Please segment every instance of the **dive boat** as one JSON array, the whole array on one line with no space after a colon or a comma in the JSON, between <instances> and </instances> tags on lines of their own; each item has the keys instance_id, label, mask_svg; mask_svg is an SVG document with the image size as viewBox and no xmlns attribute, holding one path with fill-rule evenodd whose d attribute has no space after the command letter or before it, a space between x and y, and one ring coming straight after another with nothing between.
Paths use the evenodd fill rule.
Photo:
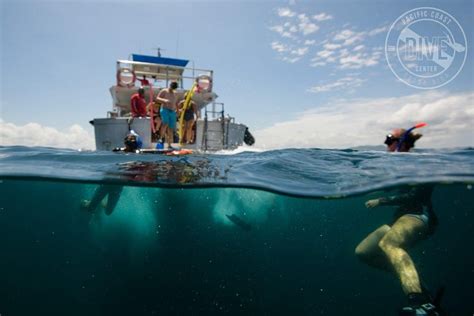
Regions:
<instances>
[{"instance_id":1,"label":"dive boat","mask_svg":"<svg viewBox=\"0 0 474 316\"><path fill-rule=\"evenodd\" d=\"M186 102L192 101L196 104L199 115L193 127L194 133L194 142L190 144L182 144L183 120L178 120L175 141L174 147L202 151L232 150L244 144L252 145L254 140L246 125L237 123L234 118L224 113L224 104L216 102L218 96L213 89L213 70L199 69L192 67L187 67L189 60L154 56L131 54L129 60L117 60L116 65L116 83L109 89L113 100L112 110L107 112L107 116L103 118L95 118L89 122L94 126L96 150L110 151L115 148L123 146L125 137L132 130L140 136L143 150L154 150L161 147L155 136L157 132L150 116L131 118L131 96L136 93L141 86L145 91L145 100L147 104L155 100L160 91L168 86L171 81L178 82L178 87L175 91L178 102L188 96Z\"/></svg>"}]
</instances>

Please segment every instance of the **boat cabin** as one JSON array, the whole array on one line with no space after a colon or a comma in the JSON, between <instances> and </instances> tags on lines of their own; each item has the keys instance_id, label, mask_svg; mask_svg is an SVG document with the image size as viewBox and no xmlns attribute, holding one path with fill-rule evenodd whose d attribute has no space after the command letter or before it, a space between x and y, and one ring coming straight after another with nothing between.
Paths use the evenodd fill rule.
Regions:
<instances>
[{"instance_id":1,"label":"boat cabin","mask_svg":"<svg viewBox=\"0 0 474 316\"><path fill-rule=\"evenodd\" d=\"M116 65L116 83L109 89L113 100L111 109L105 118L96 118L89 122L94 126L96 145L96 150L111 150L117 147L122 147L125 136L132 129L139 134L145 149L153 149L157 147L156 131L151 116L131 118L131 98L141 86L145 91L145 100L147 104L151 103L157 96L162 89L169 87L170 82L174 81L178 83L178 87L175 91L178 102L184 99L186 93L191 93L191 99L196 105L200 114L193 127L195 135L194 142L181 147L200 150L213 150L232 149L242 145L247 127L242 124L237 124L233 118L224 114L224 104L215 102L218 96L213 90L213 71L188 66L188 60L155 56L132 54L129 60L117 60ZM182 128L178 121L176 133L179 134ZM216 106L221 106L220 111L216 111ZM211 104L211 109L206 107Z\"/></svg>"}]
</instances>

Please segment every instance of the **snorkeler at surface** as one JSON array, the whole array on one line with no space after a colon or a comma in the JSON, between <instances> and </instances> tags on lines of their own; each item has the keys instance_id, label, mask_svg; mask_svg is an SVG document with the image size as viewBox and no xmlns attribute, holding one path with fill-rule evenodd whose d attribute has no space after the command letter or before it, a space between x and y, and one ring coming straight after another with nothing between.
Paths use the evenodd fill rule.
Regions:
<instances>
[{"instance_id":1,"label":"snorkeler at surface","mask_svg":"<svg viewBox=\"0 0 474 316\"><path fill-rule=\"evenodd\" d=\"M400 311L400 315L442 315L439 307L435 306L438 302L433 300L423 288L416 268L407 250L418 242L428 237L433 233L438 221L432 207L431 197L433 188L430 184L411 188L394 196L368 200L365 204L367 208L374 208L380 206L398 206L391 223L380 227L366 237L356 248L355 253L362 261L371 266L394 273L400 280L402 288L408 299L409 304ZM414 128L425 126L425 124L419 124L408 130L398 129L387 135L385 142L389 151L408 152L423 135L412 132Z\"/></svg>"},{"instance_id":2,"label":"snorkeler at surface","mask_svg":"<svg viewBox=\"0 0 474 316\"><path fill-rule=\"evenodd\" d=\"M138 151L142 148L142 141L140 137L134 130L130 130L129 132L124 139L124 147L119 148L119 147L113 149L114 152L121 152L134 153Z\"/></svg>"}]
</instances>

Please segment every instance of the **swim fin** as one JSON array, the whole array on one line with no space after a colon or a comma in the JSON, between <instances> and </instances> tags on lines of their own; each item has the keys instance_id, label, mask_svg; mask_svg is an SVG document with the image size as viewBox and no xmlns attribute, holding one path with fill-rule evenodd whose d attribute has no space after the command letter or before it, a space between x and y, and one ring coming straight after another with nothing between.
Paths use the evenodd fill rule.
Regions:
<instances>
[{"instance_id":1,"label":"swim fin","mask_svg":"<svg viewBox=\"0 0 474 316\"><path fill-rule=\"evenodd\" d=\"M412 293L408 294L409 305L402 308L399 312L399 316L446 316L446 313L441 309L439 304L441 300L444 293L444 286L438 290L434 299L431 296L428 292L422 293Z\"/></svg>"}]
</instances>

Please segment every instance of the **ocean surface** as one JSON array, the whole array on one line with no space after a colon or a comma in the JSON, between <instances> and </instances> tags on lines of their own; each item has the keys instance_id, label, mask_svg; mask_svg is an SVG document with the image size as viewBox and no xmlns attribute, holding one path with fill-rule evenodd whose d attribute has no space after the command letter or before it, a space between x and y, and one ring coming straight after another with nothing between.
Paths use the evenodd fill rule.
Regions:
<instances>
[{"instance_id":1,"label":"ocean surface","mask_svg":"<svg viewBox=\"0 0 474 316\"><path fill-rule=\"evenodd\" d=\"M355 256L354 249L369 233L392 219L395 207L388 206L366 209L365 200L396 195L408 188L433 185L432 203L439 220L435 233L409 250L424 284L434 293L438 287L446 287L442 305L449 315L469 316L474 314L474 187L474 152L472 148L444 150L420 150L407 154L368 150L289 149L285 150L174 156L79 151L32 147L0 147L0 315L367 315L397 315L397 311L406 301L399 282L393 275L367 266Z\"/></svg>"}]
</instances>

